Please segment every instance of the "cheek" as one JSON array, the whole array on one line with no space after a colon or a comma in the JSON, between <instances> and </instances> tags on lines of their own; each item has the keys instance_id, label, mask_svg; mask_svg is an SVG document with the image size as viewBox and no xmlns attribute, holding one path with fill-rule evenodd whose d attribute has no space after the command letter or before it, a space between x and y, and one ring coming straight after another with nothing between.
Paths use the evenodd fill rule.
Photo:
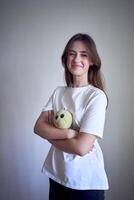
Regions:
<instances>
[{"instance_id":1,"label":"cheek","mask_svg":"<svg viewBox=\"0 0 134 200\"><path fill-rule=\"evenodd\" d=\"M93 65L93 63L90 58L89 60L87 60L89 66Z\"/></svg>"},{"instance_id":2,"label":"cheek","mask_svg":"<svg viewBox=\"0 0 134 200\"><path fill-rule=\"evenodd\" d=\"M85 63L86 66L90 66L92 63L90 61L86 60Z\"/></svg>"}]
</instances>

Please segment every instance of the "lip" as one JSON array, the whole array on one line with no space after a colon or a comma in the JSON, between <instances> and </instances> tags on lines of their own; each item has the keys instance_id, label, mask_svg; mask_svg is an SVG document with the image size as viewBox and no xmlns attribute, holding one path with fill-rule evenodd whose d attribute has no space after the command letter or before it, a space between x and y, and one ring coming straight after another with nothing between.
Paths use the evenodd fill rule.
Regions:
<instances>
[{"instance_id":1,"label":"lip","mask_svg":"<svg viewBox=\"0 0 134 200\"><path fill-rule=\"evenodd\" d=\"M81 65L75 64L70 65L74 68L76 67L77 68L78 67L83 68L83 66Z\"/></svg>"}]
</instances>

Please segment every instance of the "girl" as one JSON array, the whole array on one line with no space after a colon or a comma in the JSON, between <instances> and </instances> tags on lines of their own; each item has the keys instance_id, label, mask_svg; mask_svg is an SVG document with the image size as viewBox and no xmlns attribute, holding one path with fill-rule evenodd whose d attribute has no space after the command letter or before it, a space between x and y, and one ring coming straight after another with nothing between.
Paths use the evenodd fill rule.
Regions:
<instances>
[{"instance_id":1,"label":"girl","mask_svg":"<svg viewBox=\"0 0 134 200\"><path fill-rule=\"evenodd\" d=\"M105 115L107 104L107 98L104 91L100 72L101 62L93 39L88 34L75 34L68 42L65 48L61 59L65 70L65 78L67 86L56 88L48 102L45 106L36 123L34 128L34 132L45 139L47 139L52 145L47 157L43 166L43 170L48 176L50 181L49 200L75 200L73 199L82 200L104 200L104 192L108 187L107 177L105 172L102 152L97 139L102 138L103 134ZM73 114L73 129L58 129L53 124L53 117L56 112L64 108L68 110Z\"/></svg>"}]
</instances>

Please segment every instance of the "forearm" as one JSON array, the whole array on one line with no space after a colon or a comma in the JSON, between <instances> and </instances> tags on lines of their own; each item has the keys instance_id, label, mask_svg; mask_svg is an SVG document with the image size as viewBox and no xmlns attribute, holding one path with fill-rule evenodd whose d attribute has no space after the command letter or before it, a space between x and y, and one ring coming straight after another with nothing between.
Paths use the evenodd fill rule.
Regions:
<instances>
[{"instance_id":1,"label":"forearm","mask_svg":"<svg viewBox=\"0 0 134 200\"><path fill-rule=\"evenodd\" d=\"M50 124L46 122L42 122L38 123L36 126L35 124L34 131L35 133L41 137L48 140L52 139L53 140L61 139L65 139L73 137L73 132L72 134L70 129L59 129Z\"/></svg>"},{"instance_id":2,"label":"forearm","mask_svg":"<svg viewBox=\"0 0 134 200\"><path fill-rule=\"evenodd\" d=\"M37 125L35 125L34 130L35 133L41 137L45 139L66 139L67 137L67 135L66 130L62 129L63 130L59 129L58 129L51 125L46 122L42 122L44 123L40 123Z\"/></svg>"},{"instance_id":3,"label":"forearm","mask_svg":"<svg viewBox=\"0 0 134 200\"><path fill-rule=\"evenodd\" d=\"M76 148L77 144L77 140L74 138L75 139L70 139L56 140L49 140L49 142L55 146L57 148L65 152L70 153L77 154L77 149Z\"/></svg>"},{"instance_id":4,"label":"forearm","mask_svg":"<svg viewBox=\"0 0 134 200\"><path fill-rule=\"evenodd\" d=\"M93 136L93 139L92 137L90 141L89 139L89 142L85 144L83 140L82 142L79 138L79 133L77 137L76 135L76 137L71 139L57 140L49 140L49 142L55 146L57 148L65 152L75 154L82 156L83 156L88 153L93 149L95 139L97 138Z\"/></svg>"}]
</instances>

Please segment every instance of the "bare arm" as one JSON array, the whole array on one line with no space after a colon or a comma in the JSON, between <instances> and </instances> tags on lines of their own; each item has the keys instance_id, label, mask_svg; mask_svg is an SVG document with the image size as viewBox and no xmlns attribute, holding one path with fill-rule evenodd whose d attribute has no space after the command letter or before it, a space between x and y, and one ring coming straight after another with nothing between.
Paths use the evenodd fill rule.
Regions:
<instances>
[{"instance_id":1,"label":"bare arm","mask_svg":"<svg viewBox=\"0 0 134 200\"><path fill-rule=\"evenodd\" d=\"M71 139L57 140L49 140L49 142L55 146L57 148L68 153L71 153L76 154L82 156L83 156L88 153L93 149L94 143L97 137L94 135L89 134L85 133L78 133L76 137Z\"/></svg>"},{"instance_id":2,"label":"bare arm","mask_svg":"<svg viewBox=\"0 0 134 200\"><path fill-rule=\"evenodd\" d=\"M45 139L46 139L57 148L68 153L71 153L83 156L91 151L93 147L96 136L90 134L84 133L79 133L75 131L71 129L59 129L54 127L53 124L53 111L45 111L47 112L42 112L38 119L37 119L36 123L34 127L34 132L41 137Z\"/></svg>"},{"instance_id":3,"label":"bare arm","mask_svg":"<svg viewBox=\"0 0 134 200\"><path fill-rule=\"evenodd\" d=\"M48 140L53 139L55 140L60 139L69 139L75 137L76 133L77 132L71 129L59 129L53 126L53 115L54 115L52 110L50 111L42 112L36 122L34 128L34 133L35 133L41 137Z\"/></svg>"}]
</instances>

